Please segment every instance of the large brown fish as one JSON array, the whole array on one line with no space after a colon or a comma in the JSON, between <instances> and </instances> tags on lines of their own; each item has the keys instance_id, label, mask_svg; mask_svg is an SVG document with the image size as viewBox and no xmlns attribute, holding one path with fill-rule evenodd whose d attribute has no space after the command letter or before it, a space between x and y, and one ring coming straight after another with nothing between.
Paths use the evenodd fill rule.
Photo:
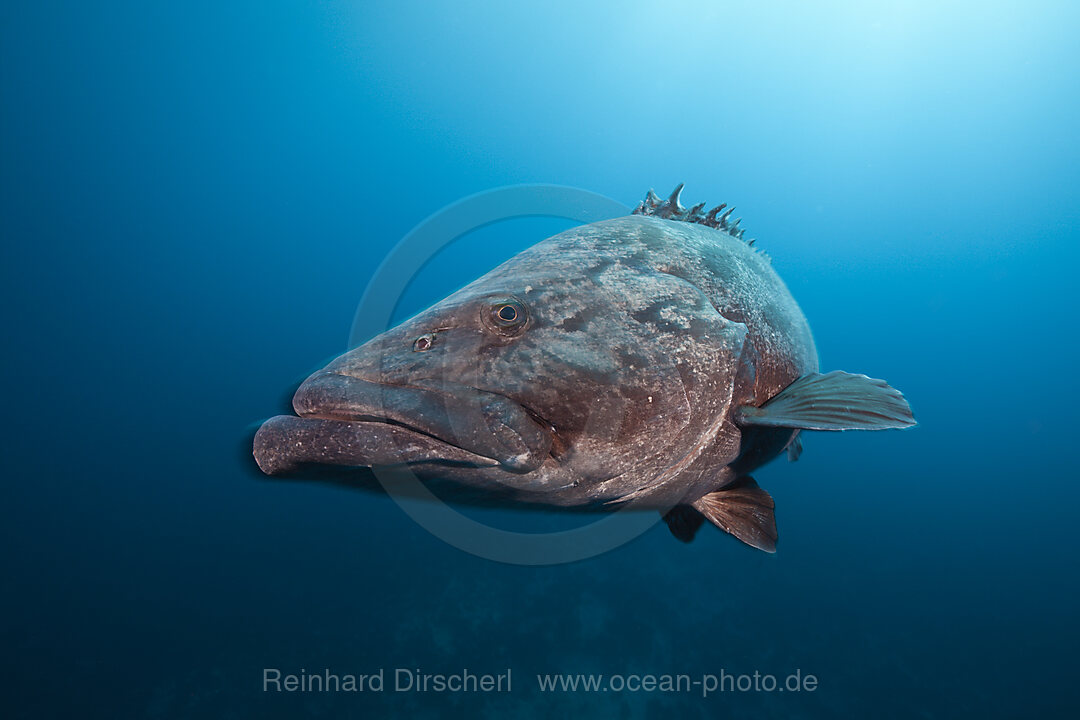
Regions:
<instances>
[{"instance_id":1,"label":"large brown fish","mask_svg":"<svg viewBox=\"0 0 1080 720\"><path fill-rule=\"evenodd\" d=\"M585 225L540 242L429 309L342 356L304 382L292 399L296 414L267 420L255 436L254 455L263 472L280 475L307 463L374 467L407 465L421 480L465 486L510 501L564 507L618 508L627 505L659 509L676 537L689 542L705 518L749 545L772 552L777 538L772 499L748 474L784 451L798 458L801 430L901 429L916 424L902 395L882 381L838 371L819 374L816 348L806 319L765 255L756 251L723 205L704 213L704 204L685 210L678 201L682 185L664 202L651 192L631 216Z\"/></svg>"}]
</instances>

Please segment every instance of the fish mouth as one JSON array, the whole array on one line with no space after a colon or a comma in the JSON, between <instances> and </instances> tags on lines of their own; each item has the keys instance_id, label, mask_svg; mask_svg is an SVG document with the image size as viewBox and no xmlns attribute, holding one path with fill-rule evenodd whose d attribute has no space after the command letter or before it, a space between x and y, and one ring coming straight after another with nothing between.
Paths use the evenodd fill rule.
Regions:
<instances>
[{"instance_id":1,"label":"fish mouth","mask_svg":"<svg viewBox=\"0 0 1080 720\"><path fill-rule=\"evenodd\" d=\"M293 399L294 416L277 416L265 422L256 433L253 453L262 472L271 475L286 473L308 463L375 467L409 465L421 463L448 463L480 467L500 467L514 473L528 473L538 468L548 456L552 443L551 428L508 397L445 380L423 379L408 385L377 382L325 370L310 377L298 389Z\"/></svg>"}]
</instances>

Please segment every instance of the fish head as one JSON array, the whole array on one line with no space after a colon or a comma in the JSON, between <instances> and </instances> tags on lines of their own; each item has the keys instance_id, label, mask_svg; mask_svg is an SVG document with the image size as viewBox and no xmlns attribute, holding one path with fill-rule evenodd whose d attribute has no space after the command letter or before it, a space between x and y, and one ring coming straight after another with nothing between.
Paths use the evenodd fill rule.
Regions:
<instances>
[{"instance_id":1,"label":"fish head","mask_svg":"<svg viewBox=\"0 0 1080 720\"><path fill-rule=\"evenodd\" d=\"M572 466L574 477L599 478L614 476L678 443L692 416L692 368L675 364L698 335L711 332L695 325L702 294L676 278L619 262L594 263L595 255L578 246L579 254L528 251L411 319L335 359L300 385L292 401L296 415L269 420L256 438L256 460L270 475L291 470L299 462L377 467L405 465L430 476L453 464L457 478L463 467L475 467L486 480L497 471L503 484L542 485L548 477L566 478L565 468Z\"/></svg>"}]
</instances>

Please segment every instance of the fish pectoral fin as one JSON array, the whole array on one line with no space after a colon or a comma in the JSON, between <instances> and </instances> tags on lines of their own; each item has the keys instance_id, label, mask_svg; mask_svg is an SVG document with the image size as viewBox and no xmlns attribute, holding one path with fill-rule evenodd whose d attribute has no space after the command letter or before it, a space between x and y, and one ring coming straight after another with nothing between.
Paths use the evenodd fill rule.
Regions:
<instances>
[{"instance_id":1,"label":"fish pectoral fin","mask_svg":"<svg viewBox=\"0 0 1080 720\"><path fill-rule=\"evenodd\" d=\"M689 505L680 504L674 506L666 513L662 517L674 537L685 543L691 542L704 522L702 514Z\"/></svg>"},{"instance_id":2,"label":"fish pectoral fin","mask_svg":"<svg viewBox=\"0 0 1080 720\"><path fill-rule=\"evenodd\" d=\"M739 424L827 431L900 429L916 425L909 404L901 393L882 380L870 378L864 375L834 371L826 374L809 374L797 380L760 407L744 406L737 409L735 418Z\"/></svg>"},{"instance_id":3,"label":"fish pectoral fin","mask_svg":"<svg viewBox=\"0 0 1080 720\"><path fill-rule=\"evenodd\" d=\"M751 478L746 477L727 487L707 494L695 501L691 506L720 528L750 546L770 553L775 553L777 536L774 511L775 504L771 496Z\"/></svg>"}]
</instances>

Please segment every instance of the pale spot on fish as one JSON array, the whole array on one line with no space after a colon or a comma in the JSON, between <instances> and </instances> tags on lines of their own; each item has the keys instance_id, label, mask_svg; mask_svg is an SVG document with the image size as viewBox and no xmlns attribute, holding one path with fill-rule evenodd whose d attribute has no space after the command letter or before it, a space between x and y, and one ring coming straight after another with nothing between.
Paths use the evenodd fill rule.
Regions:
<instances>
[{"instance_id":1,"label":"pale spot on fish","mask_svg":"<svg viewBox=\"0 0 1080 720\"><path fill-rule=\"evenodd\" d=\"M686 315L677 311L673 308L669 306L665 306L660 311L660 315L662 319L683 329L689 329L690 323Z\"/></svg>"}]
</instances>

